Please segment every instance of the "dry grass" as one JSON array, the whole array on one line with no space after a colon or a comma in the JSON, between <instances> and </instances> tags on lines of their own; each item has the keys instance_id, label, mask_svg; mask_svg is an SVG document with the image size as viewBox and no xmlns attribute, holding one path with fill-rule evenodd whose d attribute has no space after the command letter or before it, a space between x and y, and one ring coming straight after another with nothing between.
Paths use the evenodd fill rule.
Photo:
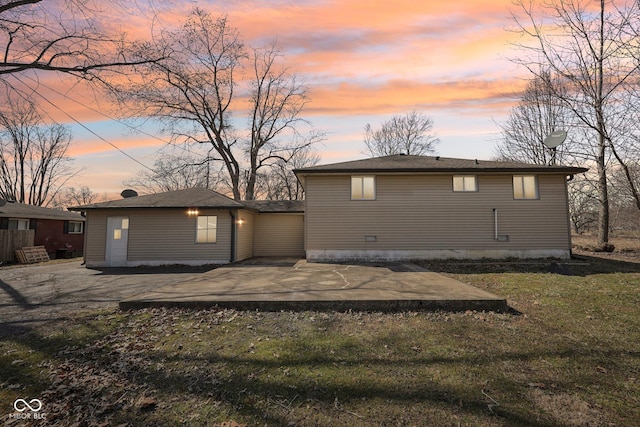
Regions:
<instances>
[{"instance_id":1,"label":"dry grass","mask_svg":"<svg viewBox=\"0 0 640 427\"><path fill-rule=\"evenodd\" d=\"M549 273L549 262L430 263L428 267L508 298L514 313L359 313L198 311L156 310L90 313L47 329L21 329L0 341L0 403L0 417L6 421L16 397L37 397L43 400L50 425L173 425L324 426L404 426L421 425L448 426L631 426L640 418L640 264L586 256L562 267L565 275Z\"/></svg>"},{"instance_id":2,"label":"dry grass","mask_svg":"<svg viewBox=\"0 0 640 427\"><path fill-rule=\"evenodd\" d=\"M637 254L640 259L640 235L638 236L619 236L611 238L610 242L615 248L613 253L624 254L628 253ZM596 245L596 238L588 235L572 235L572 242L574 249L580 252L593 252L593 249Z\"/></svg>"}]
</instances>

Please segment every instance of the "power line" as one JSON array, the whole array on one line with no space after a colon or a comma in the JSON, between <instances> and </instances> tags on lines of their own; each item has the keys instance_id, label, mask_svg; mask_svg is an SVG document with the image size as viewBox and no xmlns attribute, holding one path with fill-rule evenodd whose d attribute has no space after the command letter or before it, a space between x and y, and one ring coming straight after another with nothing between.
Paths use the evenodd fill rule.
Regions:
<instances>
[{"instance_id":1,"label":"power line","mask_svg":"<svg viewBox=\"0 0 640 427\"><path fill-rule=\"evenodd\" d=\"M155 139L168 145L171 145L171 143L161 138L156 135L152 134L141 129L131 125L117 118L111 116L101 111L73 98L68 95L37 80L32 77L25 75L26 79L27 78L39 86L44 87L52 92L61 96L68 100L73 102L104 117L112 121L114 121L132 130Z\"/></svg>"},{"instance_id":2,"label":"power line","mask_svg":"<svg viewBox=\"0 0 640 427\"><path fill-rule=\"evenodd\" d=\"M71 120L96 137L102 141L108 144L114 148L122 154L131 160L145 168L153 172L154 170L150 167L135 158L113 143L109 141L92 130L78 120L73 117L61 108L45 97L39 93L34 91L34 93L47 103L49 104L69 118ZM19 77L14 75L13 77L26 87L30 87L26 83L22 81ZM35 83L40 84L39 81Z\"/></svg>"}]
</instances>

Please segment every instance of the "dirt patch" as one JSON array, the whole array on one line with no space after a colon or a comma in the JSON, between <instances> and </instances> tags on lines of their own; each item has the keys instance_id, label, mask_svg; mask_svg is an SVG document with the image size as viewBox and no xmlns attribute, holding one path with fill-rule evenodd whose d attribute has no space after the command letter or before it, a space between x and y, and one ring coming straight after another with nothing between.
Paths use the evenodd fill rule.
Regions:
<instances>
[{"instance_id":1,"label":"dirt patch","mask_svg":"<svg viewBox=\"0 0 640 427\"><path fill-rule=\"evenodd\" d=\"M529 398L535 406L552 415L553 419L558 422L569 427L582 427L601 426L606 421L603 416L601 409L594 408L588 403L576 396L566 393L550 393L541 389L535 388L529 394Z\"/></svg>"},{"instance_id":2,"label":"dirt patch","mask_svg":"<svg viewBox=\"0 0 640 427\"><path fill-rule=\"evenodd\" d=\"M613 245L613 250L609 252L601 251L597 249L596 238L591 236L572 236L573 253L577 255L594 256L606 259L636 262L640 263L640 238L630 237L619 237L613 238L609 241Z\"/></svg>"}]
</instances>

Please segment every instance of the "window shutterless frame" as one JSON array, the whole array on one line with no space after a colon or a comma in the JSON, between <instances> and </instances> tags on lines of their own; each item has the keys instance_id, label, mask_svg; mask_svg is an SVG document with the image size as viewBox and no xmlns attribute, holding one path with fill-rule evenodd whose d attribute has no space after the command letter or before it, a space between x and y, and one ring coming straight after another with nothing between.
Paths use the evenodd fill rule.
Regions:
<instances>
[{"instance_id":1,"label":"window shutterless frame","mask_svg":"<svg viewBox=\"0 0 640 427\"><path fill-rule=\"evenodd\" d=\"M217 243L217 216L198 216L196 222L196 243Z\"/></svg>"},{"instance_id":2,"label":"window shutterless frame","mask_svg":"<svg viewBox=\"0 0 640 427\"><path fill-rule=\"evenodd\" d=\"M478 192L477 176L473 175L460 175L458 176L453 176L453 192Z\"/></svg>"},{"instance_id":3,"label":"window shutterless frame","mask_svg":"<svg viewBox=\"0 0 640 427\"><path fill-rule=\"evenodd\" d=\"M375 176L351 176L351 200L376 200L376 187Z\"/></svg>"},{"instance_id":4,"label":"window shutterless frame","mask_svg":"<svg viewBox=\"0 0 640 427\"><path fill-rule=\"evenodd\" d=\"M538 184L537 176L533 175L513 175L513 195L514 199L519 200L534 200L539 199L539 195Z\"/></svg>"}]
</instances>

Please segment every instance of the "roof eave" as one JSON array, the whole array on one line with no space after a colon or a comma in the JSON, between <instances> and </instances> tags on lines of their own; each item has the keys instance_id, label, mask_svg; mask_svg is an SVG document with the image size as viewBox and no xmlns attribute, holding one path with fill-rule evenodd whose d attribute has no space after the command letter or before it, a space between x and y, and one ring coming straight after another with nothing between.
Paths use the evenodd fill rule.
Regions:
<instances>
[{"instance_id":1,"label":"roof eave","mask_svg":"<svg viewBox=\"0 0 640 427\"><path fill-rule=\"evenodd\" d=\"M107 209L105 210L126 209L187 209L191 208L200 209L246 209L246 207L239 205L235 205L231 206L227 205L217 205L213 206L199 205L170 206L100 206L88 205L86 206L70 207L69 210L84 212L85 211L90 210Z\"/></svg>"},{"instance_id":2,"label":"roof eave","mask_svg":"<svg viewBox=\"0 0 640 427\"><path fill-rule=\"evenodd\" d=\"M399 168L395 169L377 168L347 169L314 169L304 170L306 169L293 170L296 175L302 176L314 174L351 174L374 173L382 174L417 173L441 174L444 173L472 173L476 174L491 173L525 173L566 174L574 174L587 172L588 168L570 167L547 167L541 166L539 167L525 167L519 168L507 167L485 168L430 168Z\"/></svg>"}]
</instances>

